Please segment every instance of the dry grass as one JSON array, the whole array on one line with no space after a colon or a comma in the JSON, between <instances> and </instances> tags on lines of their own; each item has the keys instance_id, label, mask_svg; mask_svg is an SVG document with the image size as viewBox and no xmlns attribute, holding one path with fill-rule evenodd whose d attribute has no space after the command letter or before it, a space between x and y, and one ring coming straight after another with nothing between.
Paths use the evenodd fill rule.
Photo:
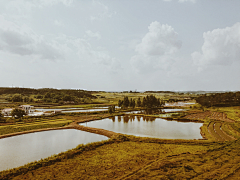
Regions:
<instances>
[{"instance_id":1,"label":"dry grass","mask_svg":"<svg viewBox=\"0 0 240 180\"><path fill-rule=\"evenodd\" d=\"M126 141L124 142L116 142L109 144L105 144L94 149L81 152L83 153L77 154L71 158L63 159L56 163L35 169L14 177L13 179L115 179L126 175L144 168L148 165L153 163L158 160L171 156L176 155L180 155L183 153L195 154L197 151L202 152L206 152L209 148L208 146L194 145L165 144L153 143L134 142L130 141Z\"/></svg>"},{"instance_id":2,"label":"dry grass","mask_svg":"<svg viewBox=\"0 0 240 180\"><path fill-rule=\"evenodd\" d=\"M203 120L205 124L201 127L201 131L208 140L167 140L129 136L124 135L114 136L109 140L103 142L93 143L86 145L82 145L70 151L53 156L41 161L32 163L9 171L4 171L0 173L0 179L94 179L172 179L233 179L238 178L240 167L240 124L238 120L232 123L228 122L227 118L237 120L233 118L238 116L237 106L232 108L226 108L214 109L209 109L205 112L191 110L189 115L184 117L193 120ZM72 116L62 115L62 118L77 122L94 119L105 118L110 114L102 114L83 116L81 114ZM211 111L218 112L213 114ZM238 140L233 140L233 137Z\"/></svg>"},{"instance_id":3,"label":"dry grass","mask_svg":"<svg viewBox=\"0 0 240 180\"><path fill-rule=\"evenodd\" d=\"M42 121L30 123L22 123L11 125L0 126L0 135L8 134L13 133L27 131L35 129L51 128L60 127L64 126L72 122L71 120L61 119L55 119L57 120L52 120Z\"/></svg>"}]
</instances>

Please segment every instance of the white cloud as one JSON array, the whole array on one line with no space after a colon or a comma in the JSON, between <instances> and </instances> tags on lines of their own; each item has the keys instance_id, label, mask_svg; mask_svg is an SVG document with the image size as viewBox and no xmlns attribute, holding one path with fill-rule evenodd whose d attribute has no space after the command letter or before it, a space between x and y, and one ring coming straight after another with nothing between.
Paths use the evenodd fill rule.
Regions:
<instances>
[{"instance_id":1,"label":"white cloud","mask_svg":"<svg viewBox=\"0 0 240 180\"><path fill-rule=\"evenodd\" d=\"M101 20L107 17L107 18L111 18L115 13L116 15L116 12L111 12L108 7L108 6L104 4L99 1L93 0L92 3L92 4L94 8L94 15L90 16L90 20L93 21L97 20Z\"/></svg>"},{"instance_id":2,"label":"white cloud","mask_svg":"<svg viewBox=\"0 0 240 180\"><path fill-rule=\"evenodd\" d=\"M149 27L148 26L149 31L142 39L141 43L136 46L135 51L138 53L130 59L133 66L139 70L150 71L153 69L168 69L170 66L174 61L174 54L181 48L181 44L182 44L180 40L178 40L178 35L170 25L164 24L161 25L159 22L156 21L151 23Z\"/></svg>"},{"instance_id":3,"label":"white cloud","mask_svg":"<svg viewBox=\"0 0 240 180\"><path fill-rule=\"evenodd\" d=\"M204 32L203 34L204 42L200 52L195 51L191 55L195 65L197 65L202 68L207 66L208 65L227 65L231 64L235 61L239 61L240 59L240 23L236 23L231 27L227 27L223 29L215 29L212 31Z\"/></svg>"},{"instance_id":4,"label":"white cloud","mask_svg":"<svg viewBox=\"0 0 240 180\"><path fill-rule=\"evenodd\" d=\"M94 38L101 39L101 36L99 32L93 32L90 30L88 30L85 32L88 37Z\"/></svg>"},{"instance_id":5,"label":"white cloud","mask_svg":"<svg viewBox=\"0 0 240 180\"><path fill-rule=\"evenodd\" d=\"M9 4L10 6L15 7L20 6L21 8L25 6L25 7L29 9L29 8L33 8L36 7L40 8L48 6L52 6L60 3L61 4L65 5L66 6L70 6L73 2L73 0L10 0L10 4Z\"/></svg>"},{"instance_id":6,"label":"white cloud","mask_svg":"<svg viewBox=\"0 0 240 180\"><path fill-rule=\"evenodd\" d=\"M62 21L58 20L55 20L54 23L56 26L63 26L64 25Z\"/></svg>"},{"instance_id":7,"label":"white cloud","mask_svg":"<svg viewBox=\"0 0 240 180\"><path fill-rule=\"evenodd\" d=\"M179 0L177 1L181 3L188 2L195 3L197 1L195 0ZM173 0L162 0L164 1L171 2Z\"/></svg>"},{"instance_id":8,"label":"white cloud","mask_svg":"<svg viewBox=\"0 0 240 180\"><path fill-rule=\"evenodd\" d=\"M188 2L195 3L197 1L195 0L179 0L178 2L184 3L182 2Z\"/></svg>"},{"instance_id":9,"label":"white cloud","mask_svg":"<svg viewBox=\"0 0 240 180\"><path fill-rule=\"evenodd\" d=\"M35 33L31 29L24 25L20 26L15 23L5 20L5 18L4 17L0 15L0 50L5 51L23 56L28 55L36 55L43 59L62 59L63 57L60 50L59 52L56 44L54 42L48 41L42 36L40 36Z\"/></svg>"}]
</instances>

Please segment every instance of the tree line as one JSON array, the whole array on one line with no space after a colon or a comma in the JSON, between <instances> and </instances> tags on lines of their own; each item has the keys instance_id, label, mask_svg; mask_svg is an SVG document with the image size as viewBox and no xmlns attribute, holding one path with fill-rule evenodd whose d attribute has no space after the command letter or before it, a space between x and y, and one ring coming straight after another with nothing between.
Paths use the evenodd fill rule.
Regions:
<instances>
[{"instance_id":1,"label":"tree line","mask_svg":"<svg viewBox=\"0 0 240 180\"><path fill-rule=\"evenodd\" d=\"M119 100L118 102L118 106L122 108L129 108L127 107L133 108L138 107L151 108L155 108L160 107L166 103L159 98L157 98L153 95L148 96L147 94L147 96L142 98L142 99L139 97L136 102L135 100L131 98L129 99L126 95L123 100Z\"/></svg>"},{"instance_id":2,"label":"tree line","mask_svg":"<svg viewBox=\"0 0 240 180\"><path fill-rule=\"evenodd\" d=\"M220 93L208 95L205 94L196 98L196 102L203 106L207 107L216 106L235 106L240 105L240 92L234 92L236 93L230 92L226 92L228 93Z\"/></svg>"},{"instance_id":3,"label":"tree line","mask_svg":"<svg viewBox=\"0 0 240 180\"><path fill-rule=\"evenodd\" d=\"M73 89L61 89L43 88L39 89L25 88L8 88L0 87L0 95L5 94L21 94L22 96L27 95L25 96L34 95L38 95L36 94L45 95L47 93L62 94L66 94L78 97L79 98L83 98L85 95L85 97L96 98L96 97L92 95L90 91L81 90Z\"/></svg>"}]
</instances>

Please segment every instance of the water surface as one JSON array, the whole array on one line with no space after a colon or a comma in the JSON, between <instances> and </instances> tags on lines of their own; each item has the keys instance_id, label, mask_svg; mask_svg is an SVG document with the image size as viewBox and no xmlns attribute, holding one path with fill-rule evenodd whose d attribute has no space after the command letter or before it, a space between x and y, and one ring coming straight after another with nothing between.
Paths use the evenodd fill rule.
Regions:
<instances>
[{"instance_id":1,"label":"water surface","mask_svg":"<svg viewBox=\"0 0 240 180\"><path fill-rule=\"evenodd\" d=\"M80 123L80 125L91 127L104 129L120 133L145 137L153 137L167 139L202 139L200 132L200 128L204 123L183 122L173 121L169 121L159 118L145 117L137 116L131 115L133 116L124 115L126 116L116 116L112 118L108 118L101 120L93 121L85 123Z\"/></svg>"},{"instance_id":2,"label":"water surface","mask_svg":"<svg viewBox=\"0 0 240 180\"><path fill-rule=\"evenodd\" d=\"M58 154L58 153L66 151L73 148L80 144L84 144L92 142L95 142L108 139L108 137L96 134L78 130L72 129L68 129L64 130L55 130L47 131L32 133L21 135L0 139L0 171L21 166L27 163L46 158L54 154Z\"/></svg>"}]
</instances>

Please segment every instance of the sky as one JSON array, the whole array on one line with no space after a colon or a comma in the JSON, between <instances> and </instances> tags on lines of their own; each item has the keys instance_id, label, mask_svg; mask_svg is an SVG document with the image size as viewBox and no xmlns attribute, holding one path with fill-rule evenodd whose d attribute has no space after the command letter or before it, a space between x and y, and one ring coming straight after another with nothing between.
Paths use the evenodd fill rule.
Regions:
<instances>
[{"instance_id":1,"label":"sky","mask_svg":"<svg viewBox=\"0 0 240 180\"><path fill-rule=\"evenodd\" d=\"M165 90L176 91L195 91L199 90L212 91L240 91L240 85L240 0L234 0L117 0L0 0L0 87L10 87L78 89L112 91L144 91L148 90L161 91Z\"/></svg>"}]
</instances>

